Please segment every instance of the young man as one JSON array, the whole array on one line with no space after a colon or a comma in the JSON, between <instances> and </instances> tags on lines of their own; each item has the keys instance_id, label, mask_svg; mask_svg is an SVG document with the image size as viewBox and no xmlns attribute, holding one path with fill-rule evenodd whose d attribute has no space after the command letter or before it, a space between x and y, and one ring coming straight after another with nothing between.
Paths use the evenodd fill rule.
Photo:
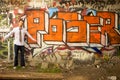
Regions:
<instances>
[{"instance_id":1,"label":"young man","mask_svg":"<svg viewBox=\"0 0 120 80\"><path fill-rule=\"evenodd\" d=\"M21 54L20 59L21 57L20 61L21 59L20 64L22 68L25 68L25 64L24 53L24 38L26 34L30 39L31 39L36 42L36 41L26 30L22 27L24 22L21 18L19 21L19 26L15 28L13 28L13 30L5 36L2 40L3 41L4 41L8 38L13 34L14 34L14 49L15 53L14 62L14 67L13 67L15 70L18 65L18 55L19 49Z\"/></svg>"}]
</instances>

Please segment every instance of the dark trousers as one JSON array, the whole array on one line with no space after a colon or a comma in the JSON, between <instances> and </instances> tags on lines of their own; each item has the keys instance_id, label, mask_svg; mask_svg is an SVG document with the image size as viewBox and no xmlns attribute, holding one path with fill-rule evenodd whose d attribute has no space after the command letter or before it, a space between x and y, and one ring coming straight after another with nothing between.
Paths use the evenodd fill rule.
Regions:
<instances>
[{"instance_id":1,"label":"dark trousers","mask_svg":"<svg viewBox=\"0 0 120 80\"><path fill-rule=\"evenodd\" d=\"M24 51L24 46L22 46L14 45L15 54L14 61L14 66L18 66L18 55L20 49L20 64L21 66L25 66Z\"/></svg>"}]
</instances>

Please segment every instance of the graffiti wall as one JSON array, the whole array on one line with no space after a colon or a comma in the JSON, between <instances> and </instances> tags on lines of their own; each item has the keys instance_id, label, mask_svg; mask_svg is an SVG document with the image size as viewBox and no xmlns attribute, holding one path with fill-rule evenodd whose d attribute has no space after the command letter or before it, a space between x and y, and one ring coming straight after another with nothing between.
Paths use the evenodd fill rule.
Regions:
<instances>
[{"instance_id":1,"label":"graffiti wall","mask_svg":"<svg viewBox=\"0 0 120 80\"><path fill-rule=\"evenodd\" d=\"M102 56L104 54L108 54L112 55L118 53L120 48L120 19L120 6L119 8L120 1L118 0L16 0L18 1L12 0L1 0L0 4L4 5L2 6L4 7L0 9L0 37L3 37L13 28L18 26L18 22L21 17L24 21L24 25L23 27L27 29L27 30L32 36L34 38L38 41L37 42L33 42L30 38L26 37L25 42L25 49L27 56L28 60L32 62L38 63L41 61L45 62L44 61L56 63L65 63L65 60L70 61L65 65L69 68L72 64L72 60L79 60L83 62L93 62L95 54L101 55ZM12 42L13 38L11 35L11 38L4 43L0 43L0 57L2 60L4 55L4 58L8 58L8 54L10 55L14 55L13 44Z\"/></svg>"}]
</instances>

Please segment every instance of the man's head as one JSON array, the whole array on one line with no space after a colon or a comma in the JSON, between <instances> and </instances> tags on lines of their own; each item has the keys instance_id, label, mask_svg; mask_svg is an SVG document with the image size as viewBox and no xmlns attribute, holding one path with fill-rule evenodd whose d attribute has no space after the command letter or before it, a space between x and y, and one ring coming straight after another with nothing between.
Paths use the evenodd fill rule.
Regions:
<instances>
[{"instance_id":1,"label":"man's head","mask_svg":"<svg viewBox=\"0 0 120 80\"><path fill-rule=\"evenodd\" d=\"M21 18L19 21L19 27L22 27L24 22Z\"/></svg>"}]
</instances>

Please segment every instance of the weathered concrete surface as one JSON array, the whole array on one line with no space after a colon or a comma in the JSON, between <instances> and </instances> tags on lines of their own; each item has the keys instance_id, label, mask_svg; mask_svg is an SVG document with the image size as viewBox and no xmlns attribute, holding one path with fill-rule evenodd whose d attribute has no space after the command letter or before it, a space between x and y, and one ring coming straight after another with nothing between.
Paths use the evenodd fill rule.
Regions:
<instances>
[{"instance_id":1,"label":"weathered concrete surface","mask_svg":"<svg viewBox=\"0 0 120 80\"><path fill-rule=\"evenodd\" d=\"M31 80L37 80L35 79L40 80L62 80L63 78L62 74L60 73L41 73L31 72L33 73L29 72L25 72L11 73L7 73L3 72L5 73L0 73L0 80L4 79L11 80L9 79L15 80L19 80L17 79L22 80L26 80L24 79Z\"/></svg>"}]
</instances>

